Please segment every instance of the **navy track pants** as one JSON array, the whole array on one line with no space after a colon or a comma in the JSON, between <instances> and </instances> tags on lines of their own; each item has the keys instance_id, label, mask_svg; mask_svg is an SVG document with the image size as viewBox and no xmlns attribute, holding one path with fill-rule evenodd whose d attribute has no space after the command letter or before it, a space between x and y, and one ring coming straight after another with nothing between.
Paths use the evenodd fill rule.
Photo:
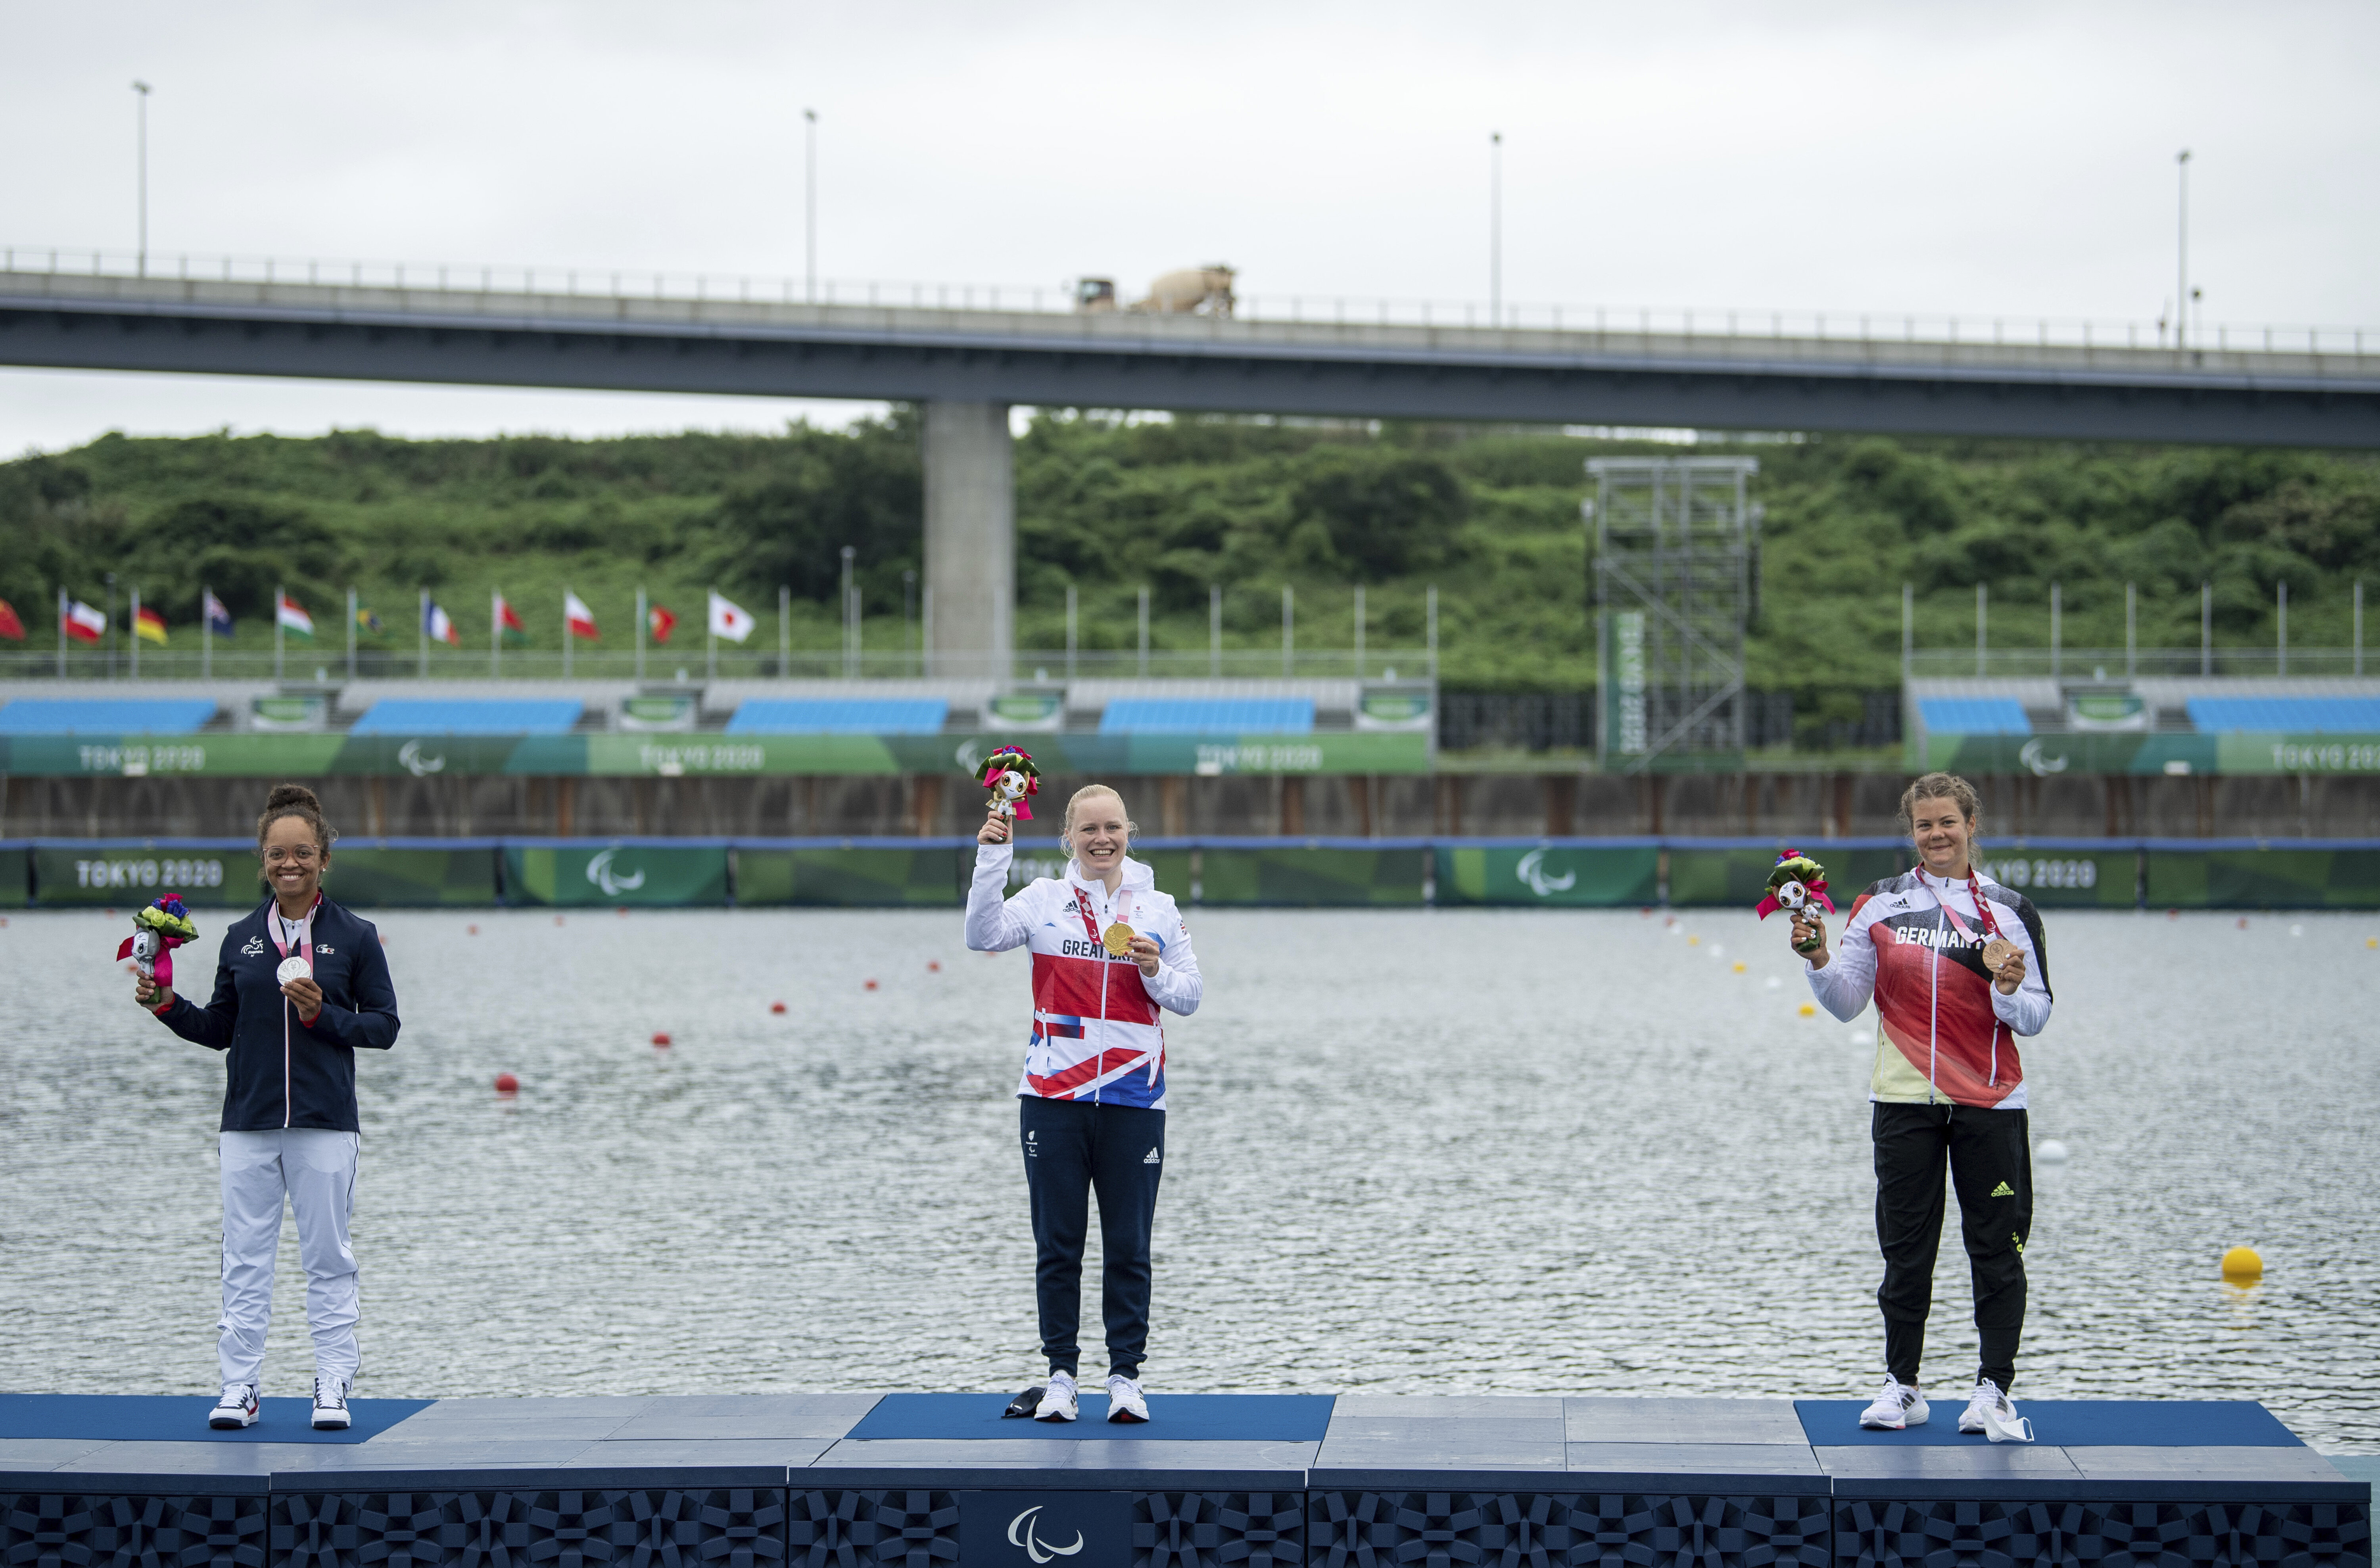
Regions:
<instances>
[{"instance_id":1,"label":"navy track pants","mask_svg":"<svg viewBox=\"0 0 2380 1568\"><path fill-rule=\"evenodd\" d=\"M1097 1192L1103 1251L1103 1314L1110 1369L1135 1376L1146 1355L1152 1284L1151 1241L1154 1209L1162 1169L1165 1112L1160 1110L1020 1096L1020 1135L1037 1253L1037 1292L1042 1352L1050 1369L1078 1374L1081 1278L1090 1194Z\"/></svg>"}]
</instances>

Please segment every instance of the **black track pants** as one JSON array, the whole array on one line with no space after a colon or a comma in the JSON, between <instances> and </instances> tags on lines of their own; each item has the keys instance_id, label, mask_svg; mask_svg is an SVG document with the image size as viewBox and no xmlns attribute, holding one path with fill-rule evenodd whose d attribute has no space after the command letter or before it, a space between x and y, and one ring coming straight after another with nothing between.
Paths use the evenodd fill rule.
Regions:
<instances>
[{"instance_id":1,"label":"black track pants","mask_svg":"<svg viewBox=\"0 0 2380 1568\"><path fill-rule=\"evenodd\" d=\"M1900 1382L1916 1384L1944 1211L1945 1165L1959 1198L1963 1240L1970 1260L1980 1348L1979 1374L2010 1389L2027 1296L2022 1254L2032 1222L2029 1134L2025 1111L1879 1102L1873 1106L1877 1232L1886 1270L1876 1296L1885 1320L1888 1369Z\"/></svg>"},{"instance_id":2,"label":"black track pants","mask_svg":"<svg viewBox=\"0 0 2380 1568\"><path fill-rule=\"evenodd\" d=\"M1091 1191L1098 1195L1103 1252L1103 1314L1110 1369L1135 1376L1146 1355L1151 1296L1151 1233L1164 1147L1164 1111L1020 1096L1020 1133L1037 1252L1037 1291L1042 1351L1050 1368L1078 1373L1081 1277Z\"/></svg>"}]
</instances>

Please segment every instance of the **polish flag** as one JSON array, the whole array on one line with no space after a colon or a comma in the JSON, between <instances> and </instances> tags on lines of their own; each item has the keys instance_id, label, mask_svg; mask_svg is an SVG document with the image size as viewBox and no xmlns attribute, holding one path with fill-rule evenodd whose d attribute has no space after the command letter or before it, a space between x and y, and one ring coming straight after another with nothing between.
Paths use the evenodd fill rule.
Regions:
<instances>
[{"instance_id":1,"label":"polish flag","mask_svg":"<svg viewBox=\"0 0 2380 1568\"><path fill-rule=\"evenodd\" d=\"M649 629L655 644L666 643L676 623L676 618L673 613L656 604L649 607L648 617Z\"/></svg>"},{"instance_id":2,"label":"polish flag","mask_svg":"<svg viewBox=\"0 0 2380 1568\"><path fill-rule=\"evenodd\" d=\"M423 629L430 639L443 642L451 646L460 647L461 640L458 632L447 613L432 600L426 603L423 620Z\"/></svg>"},{"instance_id":3,"label":"polish flag","mask_svg":"<svg viewBox=\"0 0 2380 1568\"><path fill-rule=\"evenodd\" d=\"M583 639L594 640L600 638L591 611L573 593L565 589L565 617L568 634Z\"/></svg>"},{"instance_id":4,"label":"polish flag","mask_svg":"<svg viewBox=\"0 0 2380 1568\"><path fill-rule=\"evenodd\" d=\"M752 614L714 591L709 594L709 628L711 634L740 644L747 639L757 626Z\"/></svg>"},{"instance_id":5,"label":"polish flag","mask_svg":"<svg viewBox=\"0 0 2380 1568\"><path fill-rule=\"evenodd\" d=\"M285 592L279 595L276 611L276 624L298 636L311 638L314 635L314 626L310 614L297 602Z\"/></svg>"},{"instance_id":6,"label":"polish flag","mask_svg":"<svg viewBox=\"0 0 2380 1568\"><path fill-rule=\"evenodd\" d=\"M76 599L68 602L65 609L64 628L68 637L79 641L98 643L107 630L108 619L105 614Z\"/></svg>"}]
</instances>

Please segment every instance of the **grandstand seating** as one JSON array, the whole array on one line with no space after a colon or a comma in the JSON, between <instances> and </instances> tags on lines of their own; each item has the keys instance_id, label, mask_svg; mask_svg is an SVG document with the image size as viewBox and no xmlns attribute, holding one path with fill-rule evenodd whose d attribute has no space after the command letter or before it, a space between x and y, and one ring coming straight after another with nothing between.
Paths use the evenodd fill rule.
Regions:
<instances>
[{"instance_id":1,"label":"grandstand seating","mask_svg":"<svg viewBox=\"0 0 2380 1568\"><path fill-rule=\"evenodd\" d=\"M211 699L143 698L140 699L18 699L0 705L0 735L128 734L177 735L197 732L216 715L218 704Z\"/></svg>"},{"instance_id":2,"label":"grandstand seating","mask_svg":"<svg viewBox=\"0 0 2380 1568\"><path fill-rule=\"evenodd\" d=\"M2192 724L2199 733L2249 732L2310 734L2327 733L2380 734L2380 697L2252 695L2189 698L2185 704Z\"/></svg>"},{"instance_id":3,"label":"grandstand seating","mask_svg":"<svg viewBox=\"0 0 2380 1568\"><path fill-rule=\"evenodd\" d=\"M730 735L803 734L928 735L941 732L950 706L943 698L752 698L739 704L724 729Z\"/></svg>"},{"instance_id":4,"label":"grandstand seating","mask_svg":"<svg viewBox=\"0 0 2380 1568\"><path fill-rule=\"evenodd\" d=\"M1927 732L1935 734L2028 735L2034 731L2022 701L2013 697L1926 697L1918 699L1919 716Z\"/></svg>"},{"instance_id":5,"label":"grandstand seating","mask_svg":"<svg viewBox=\"0 0 2380 1568\"><path fill-rule=\"evenodd\" d=\"M350 733L360 735L545 735L568 733L583 713L584 703L575 699L382 699L373 703L357 721Z\"/></svg>"},{"instance_id":6,"label":"grandstand seating","mask_svg":"<svg viewBox=\"0 0 2380 1568\"><path fill-rule=\"evenodd\" d=\"M1309 734L1314 730L1316 703L1310 697L1135 697L1111 699L1101 711L1100 734L1239 735L1275 734Z\"/></svg>"}]
</instances>

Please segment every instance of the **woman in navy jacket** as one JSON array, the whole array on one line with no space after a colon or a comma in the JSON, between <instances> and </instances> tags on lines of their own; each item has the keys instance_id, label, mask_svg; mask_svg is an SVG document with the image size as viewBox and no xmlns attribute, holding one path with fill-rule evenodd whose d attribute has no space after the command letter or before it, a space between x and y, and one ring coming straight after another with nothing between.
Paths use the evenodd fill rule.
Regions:
<instances>
[{"instance_id":1,"label":"woman in navy jacket","mask_svg":"<svg viewBox=\"0 0 2380 1568\"><path fill-rule=\"evenodd\" d=\"M296 1216L316 1363L312 1425L330 1429L348 1427L347 1396L359 1366L358 1267L347 1238L359 1147L354 1051L391 1047L400 1028L388 969L374 926L321 896L334 836L313 792L298 784L274 785L257 824L261 875L272 897L225 933L212 1000L202 1008L144 978L136 980L136 998L183 1039L227 1053L226 1088L219 1144L224 1217L223 1308L218 1335L223 1397L209 1417L213 1428L244 1428L255 1420L284 1198ZM291 958L302 958L304 972L278 978Z\"/></svg>"}]
</instances>

